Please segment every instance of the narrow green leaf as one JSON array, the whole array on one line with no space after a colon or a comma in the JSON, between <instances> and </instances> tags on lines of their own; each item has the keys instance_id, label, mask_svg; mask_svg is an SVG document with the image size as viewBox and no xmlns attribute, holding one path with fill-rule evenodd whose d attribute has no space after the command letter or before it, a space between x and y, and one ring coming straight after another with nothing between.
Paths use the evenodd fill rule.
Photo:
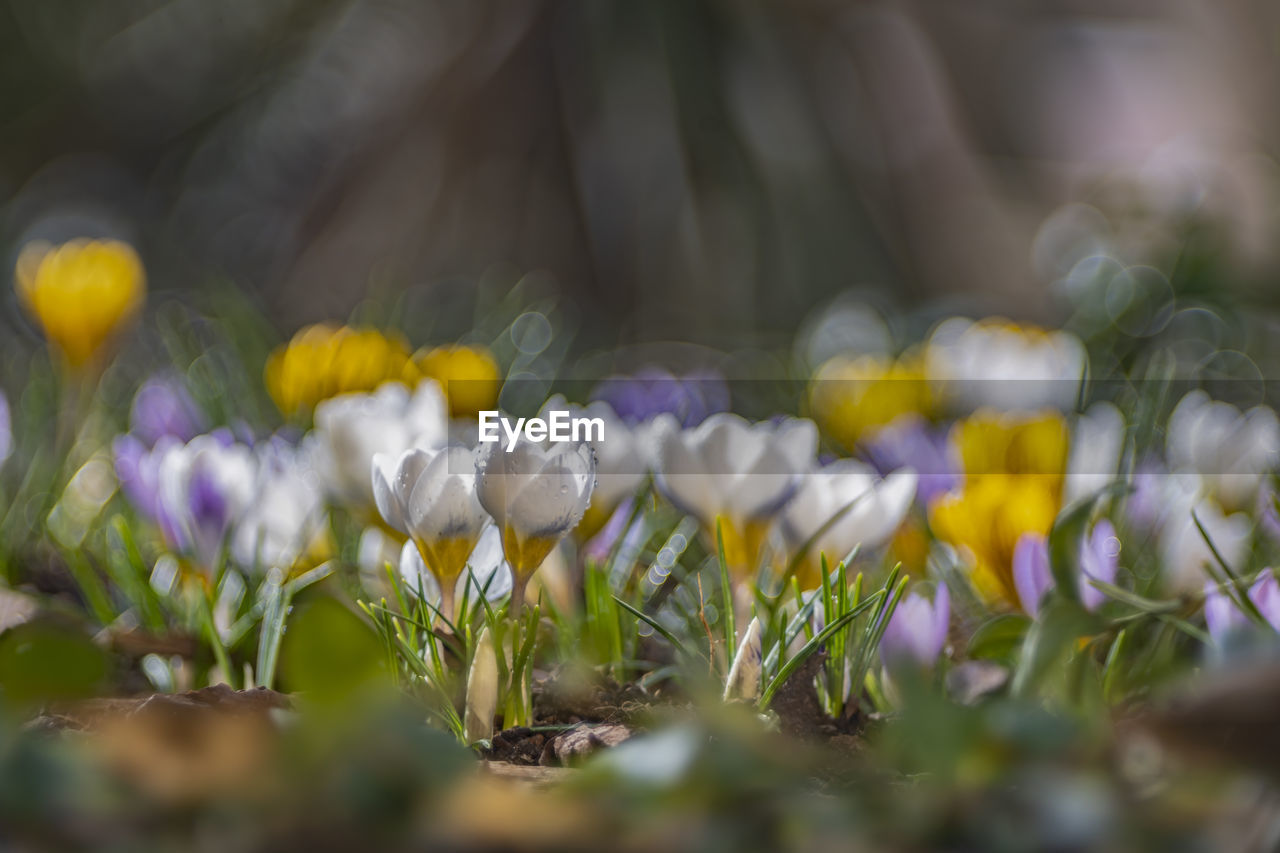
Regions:
<instances>
[{"instance_id":1,"label":"narrow green leaf","mask_svg":"<svg viewBox=\"0 0 1280 853\"><path fill-rule=\"evenodd\" d=\"M1018 648L1024 640L1030 625L1030 620L1022 614L1007 613L998 615L986 621L975 630L968 643L966 657L974 659L1001 660L1012 660Z\"/></svg>"},{"instance_id":2,"label":"narrow green leaf","mask_svg":"<svg viewBox=\"0 0 1280 853\"><path fill-rule=\"evenodd\" d=\"M1204 567L1212 579L1221 586L1226 593L1247 616L1256 624L1265 626L1269 624L1248 594L1240 585L1240 577L1232 568L1222 555L1193 509L1190 515L1203 540L1208 547L1213 557L1225 574L1225 578L1218 576L1207 562Z\"/></svg>"},{"instance_id":3,"label":"narrow green leaf","mask_svg":"<svg viewBox=\"0 0 1280 853\"><path fill-rule=\"evenodd\" d=\"M1051 598L1032 625L1023 644L1020 658L1011 683L1011 693L1016 696L1030 696L1057 662L1072 652L1077 639L1097 633L1101 626L1098 618L1064 598Z\"/></svg>"},{"instance_id":4,"label":"narrow green leaf","mask_svg":"<svg viewBox=\"0 0 1280 853\"><path fill-rule=\"evenodd\" d=\"M687 650L678 638L659 622L615 595L614 600L629 613L649 625L658 633L674 646L677 651L683 654L688 654Z\"/></svg>"},{"instance_id":5,"label":"narrow green leaf","mask_svg":"<svg viewBox=\"0 0 1280 853\"><path fill-rule=\"evenodd\" d=\"M722 622L724 630L725 654L727 662L732 656L737 644L734 608L733 594L725 552L721 518L717 516L716 523L717 552L720 575L722 606Z\"/></svg>"},{"instance_id":6,"label":"narrow green leaf","mask_svg":"<svg viewBox=\"0 0 1280 853\"><path fill-rule=\"evenodd\" d=\"M232 688L236 688L236 673L231 664L230 659L223 641L218 632L213 615L213 606L207 591L201 590L198 603L200 618L218 666L224 673L228 683Z\"/></svg>"},{"instance_id":7,"label":"narrow green leaf","mask_svg":"<svg viewBox=\"0 0 1280 853\"><path fill-rule=\"evenodd\" d=\"M1128 636L1127 631L1122 629L1118 632L1109 649L1103 671L1103 696L1105 701L1110 704L1115 702L1122 667L1121 660Z\"/></svg>"},{"instance_id":8,"label":"narrow green leaf","mask_svg":"<svg viewBox=\"0 0 1280 853\"><path fill-rule=\"evenodd\" d=\"M879 603L884 594L880 591L868 598L861 604L828 624L822 631L809 641L790 659L781 667L761 696L759 706L762 710L767 708L777 690L784 684L789 676L798 668L833 635L846 626L864 611Z\"/></svg>"},{"instance_id":9,"label":"narrow green leaf","mask_svg":"<svg viewBox=\"0 0 1280 853\"><path fill-rule=\"evenodd\" d=\"M255 672L258 686L269 688L273 686L281 642L284 634L286 618L291 597L286 585L269 579L264 584L265 590Z\"/></svg>"},{"instance_id":10,"label":"narrow green leaf","mask_svg":"<svg viewBox=\"0 0 1280 853\"><path fill-rule=\"evenodd\" d=\"M800 604L797 614L793 617L785 628L782 636L779 641L775 643L766 657L763 666L763 671L767 673L775 667L782 651L789 648L799 634L808 624L819 598L817 594L812 595L807 602L803 602L797 583L795 594Z\"/></svg>"},{"instance_id":11,"label":"narrow green leaf","mask_svg":"<svg viewBox=\"0 0 1280 853\"><path fill-rule=\"evenodd\" d=\"M111 624L117 617L106 587L101 578L82 552L75 551L66 553L66 565L82 594L94 618L104 627Z\"/></svg>"}]
</instances>

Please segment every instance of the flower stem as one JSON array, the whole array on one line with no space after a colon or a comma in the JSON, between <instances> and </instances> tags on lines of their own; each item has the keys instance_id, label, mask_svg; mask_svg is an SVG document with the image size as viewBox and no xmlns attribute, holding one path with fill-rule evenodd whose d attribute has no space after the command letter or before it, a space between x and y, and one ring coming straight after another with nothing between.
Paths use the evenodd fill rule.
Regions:
<instances>
[{"instance_id":1,"label":"flower stem","mask_svg":"<svg viewBox=\"0 0 1280 853\"><path fill-rule=\"evenodd\" d=\"M508 617L518 622L523 612L527 585L530 578L513 572L513 583L508 606Z\"/></svg>"},{"instance_id":2,"label":"flower stem","mask_svg":"<svg viewBox=\"0 0 1280 853\"><path fill-rule=\"evenodd\" d=\"M440 580L441 598L439 610L440 614L447 623L453 624L454 620L456 591L456 585L457 579L455 576L452 581L444 580Z\"/></svg>"}]
</instances>

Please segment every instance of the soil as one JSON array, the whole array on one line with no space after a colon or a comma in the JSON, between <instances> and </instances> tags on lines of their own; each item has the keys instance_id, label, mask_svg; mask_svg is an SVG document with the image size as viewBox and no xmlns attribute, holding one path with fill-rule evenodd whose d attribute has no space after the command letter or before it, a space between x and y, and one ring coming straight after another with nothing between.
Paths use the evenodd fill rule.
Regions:
<instances>
[{"instance_id":1,"label":"soil","mask_svg":"<svg viewBox=\"0 0 1280 853\"><path fill-rule=\"evenodd\" d=\"M657 711L688 709L685 697L646 691L635 684L621 684L591 671L574 670L537 674L533 688L534 725L508 728L497 733L482 754L489 766L567 768L600 751L612 748L644 730ZM262 688L237 692L224 684L178 694L156 694L131 698L101 698L48 709L28 724L29 728L49 732L114 730L122 724L139 725L150 737L187 750L206 739L201 735L223 719L244 720L265 731L272 727L271 712L293 708L290 696ZM841 755L860 750L865 720L854 717L835 721L822 712L813 682L824 661L821 653L813 655L778 691L771 705L783 734L832 747Z\"/></svg>"},{"instance_id":2,"label":"soil","mask_svg":"<svg viewBox=\"0 0 1280 853\"><path fill-rule=\"evenodd\" d=\"M808 658L801 667L794 672L775 694L770 706L778 718L783 733L805 740L829 742L833 745L851 749L858 744L866 722L856 712L837 720L830 717L821 707L814 681L825 662L826 652L820 650Z\"/></svg>"},{"instance_id":3,"label":"soil","mask_svg":"<svg viewBox=\"0 0 1280 853\"><path fill-rule=\"evenodd\" d=\"M27 724L30 729L48 731L92 731L125 719L144 720L178 728L197 725L214 715L266 717L273 709L287 710L292 708L292 701L288 695L264 688L237 691L224 684L209 687L178 694L154 694L140 697L92 699L65 706L50 708Z\"/></svg>"},{"instance_id":4,"label":"soil","mask_svg":"<svg viewBox=\"0 0 1280 853\"><path fill-rule=\"evenodd\" d=\"M533 686L534 724L527 727L511 727L497 733L482 754L490 762L527 767L568 767L602 749L608 749L643 731L656 710L687 706L682 697L648 693L635 684L620 684L592 673L558 671L536 678ZM862 734L870 722L855 714L837 721L823 712L813 683L825 660L825 652L812 655L776 693L771 704L783 734L811 742L819 742L841 754L858 753L864 744Z\"/></svg>"},{"instance_id":5,"label":"soil","mask_svg":"<svg viewBox=\"0 0 1280 853\"><path fill-rule=\"evenodd\" d=\"M522 766L556 767L575 763L601 749L615 746L643 729L645 719L655 707L672 704L670 699L659 694L647 693L636 684L623 684L589 671L575 670L558 670L551 673L536 674L532 688L534 725L527 727L511 727L497 733L483 756L490 761Z\"/></svg>"}]
</instances>

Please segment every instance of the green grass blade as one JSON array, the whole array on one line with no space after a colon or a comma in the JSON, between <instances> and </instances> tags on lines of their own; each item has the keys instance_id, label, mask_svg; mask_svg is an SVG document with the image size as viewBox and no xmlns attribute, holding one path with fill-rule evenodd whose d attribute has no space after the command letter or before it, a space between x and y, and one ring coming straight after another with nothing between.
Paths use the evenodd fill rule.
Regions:
<instances>
[{"instance_id":1,"label":"green grass blade","mask_svg":"<svg viewBox=\"0 0 1280 853\"><path fill-rule=\"evenodd\" d=\"M673 646L676 650L682 654L688 655L688 651L681 641L664 626L655 619L649 616L615 595L613 597L616 602L633 616L649 625Z\"/></svg>"},{"instance_id":2,"label":"green grass blade","mask_svg":"<svg viewBox=\"0 0 1280 853\"><path fill-rule=\"evenodd\" d=\"M717 517L716 522L716 536L722 600L722 623L724 630L724 636L726 663L732 658L737 643L734 608L733 594L726 557L721 518Z\"/></svg>"},{"instance_id":3,"label":"green grass blade","mask_svg":"<svg viewBox=\"0 0 1280 853\"><path fill-rule=\"evenodd\" d=\"M810 640L791 658L783 665L762 694L759 703L761 709L767 708L777 690L783 685L793 672L797 669L834 634L845 627L862 613L878 603L883 595L883 590L868 598L857 607L852 609L827 625L824 630Z\"/></svg>"}]
</instances>

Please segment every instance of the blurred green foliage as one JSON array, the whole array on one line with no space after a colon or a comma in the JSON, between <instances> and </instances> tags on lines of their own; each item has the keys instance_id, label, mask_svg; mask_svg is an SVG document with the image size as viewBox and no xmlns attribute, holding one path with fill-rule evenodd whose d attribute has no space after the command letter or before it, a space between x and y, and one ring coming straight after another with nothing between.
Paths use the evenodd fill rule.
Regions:
<instances>
[{"instance_id":1,"label":"blurred green foliage","mask_svg":"<svg viewBox=\"0 0 1280 853\"><path fill-rule=\"evenodd\" d=\"M26 714L52 703L67 702L99 695L107 688L110 665L106 653L74 626L46 619L20 625L0 634L0 702L11 712Z\"/></svg>"}]
</instances>

